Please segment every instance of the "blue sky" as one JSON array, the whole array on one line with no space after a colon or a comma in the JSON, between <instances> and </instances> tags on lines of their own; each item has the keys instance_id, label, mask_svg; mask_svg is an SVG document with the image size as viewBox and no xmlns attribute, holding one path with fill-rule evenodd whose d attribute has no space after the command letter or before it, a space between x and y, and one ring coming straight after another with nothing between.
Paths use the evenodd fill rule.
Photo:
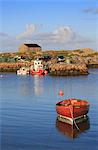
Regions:
<instances>
[{"instance_id":1,"label":"blue sky","mask_svg":"<svg viewBox=\"0 0 98 150\"><path fill-rule=\"evenodd\" d=\"M98 1L96 0L13 0L0 0L0 52L17 51L19 46L23 43L36 43L40 45L41 45L43 50L54 49L60 50L65 49L75 49L87 47L94 48L92 49L98 50L98 43L97 45L98 37Z\"/></svg>"}]
</instances>

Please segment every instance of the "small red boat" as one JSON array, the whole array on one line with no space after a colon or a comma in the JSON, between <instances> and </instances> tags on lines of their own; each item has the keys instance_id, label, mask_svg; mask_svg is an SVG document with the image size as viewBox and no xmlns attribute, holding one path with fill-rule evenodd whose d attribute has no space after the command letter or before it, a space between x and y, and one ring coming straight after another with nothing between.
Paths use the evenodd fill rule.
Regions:
<instances>
[{"instance_id":1,"label":"small red boat","mask_svg":"<svg viewBox=\"0 0 98 150\"><path fill-rule=\"evenodd\" d=\"M69 121L70 121L70 124L73 124L75 120L77 120L81 118L83 118L83 116L85 117L89 110L89 106L90 106L89 102L85 101L87 100L73 99L69 99L61 101L56 104L56 110L58 114L58 116L62 117L60 118L64 118Z\"/></svg>"}]
</instances>

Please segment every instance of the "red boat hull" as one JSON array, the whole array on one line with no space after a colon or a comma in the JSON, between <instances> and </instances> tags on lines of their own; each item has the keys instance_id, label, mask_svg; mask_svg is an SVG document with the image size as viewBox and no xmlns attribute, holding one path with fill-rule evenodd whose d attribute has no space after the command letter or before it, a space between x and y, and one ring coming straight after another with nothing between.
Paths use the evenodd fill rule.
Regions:
<instances>
[{"instance_id":1,"label":"red boat hull","mask_svg":"<svg viewBox=\"0 0 98 150\"><path fill-rule=\"evenodd\" d=\"M30 74L33 75L45 75L49 73L45 70L40 69L39 71L30 70Z\"/></svg>"},{"instance_id":2,"label":"red boat hull","mask_svg":"<svg viewBox=\"0 0 98 150\"><path fill-rule=\"evenodd\" d=\"M72 99L67 99L69 100L65 100L57 103L56 106L56 110L59 115L73 119L87 114L89 110L89 103L88 102L84 100Z\"/></svg>"}]
</instances>

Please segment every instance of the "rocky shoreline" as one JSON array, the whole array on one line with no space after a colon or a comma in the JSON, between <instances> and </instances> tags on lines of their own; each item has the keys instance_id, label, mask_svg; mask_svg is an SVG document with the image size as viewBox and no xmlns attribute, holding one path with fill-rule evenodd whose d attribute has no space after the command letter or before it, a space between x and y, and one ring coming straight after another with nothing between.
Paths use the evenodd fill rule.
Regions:
<instances>
[{"instance_id":1,"label":"rocky shoreline","mask_svg":"<svg viewBox=\"0 0 98 150\"><path fill-rule=\"evenodd\" d=\"M95 64L88 64L87 67L90 68L98 68L98 64L97 63Z\"/></svg>"},{"instance_id":2,"label":"rocky shoreline","mask_svg":"<svg viewBox=\"0 0 98 150\"><path fill-rule=\"evenodd\" d=\"M33 65L34 60L39 59L41 59L43 63L43 64L49 72L49 75L62 76L68 76L73 75L71 76L80 75L85 75L89 74L88 69L91 68L98 68L98 52L95 51L91 49L87 48L86 49L70 50L72 51L67 50L57 51L50 50L52 51L42 51L39 53L34 53L34 54L30 52L26 53L18 53L20 52L14 53L1 53L0 56L0 72L16 72L19 68L24 67L30 67L30 65ZM59 56L63 56L64 58L63 62L58 59Z\"/></svg>"},{"instance_id":3,"label":"rocky shoreline","mask_svg":"<svg viewBox=\"0 0 98 150\"><path fill-rule=\"evenodd\" d=\"M50 64L47 69L49 70L49 75L60 76L69 76L84 75L88 75L89 73L88 74L88 69L86 65L87 64L73 64L57 63L53 63L55 64ZM0 63L0 72L16 72L19 68L23 67L27 66L25 67L31 67L29 66L33 64L34 63L26 62L22 62L12 63L8 63L4 62L6 63Z\"/></svg>"},{"instance_id":4,"label":"rocky shoreline","mask_svg":"<svg viewBox=\"0 0 98 150\"><path fill-rule=\"evenodd\" d=\"M50 65L49 69L50 71L50 75L59 76L71 76L84 75L88 75L89 74L87 66L84 64L52 64L54 65Z\"/></svg>"},{"instance_id":5,"label":"rocky shoreline","mask_svg":"<svg viewBox=\"0 0 98 150\"><path fill-rule=\"evenodd\" d=\"M0 63L0 72L15 72L20 68L25 66L29 67L32 63L28 62L19 62L11 63L13 62L7 63L8 62L4 62Z\"/></svg>"}]
</instances>

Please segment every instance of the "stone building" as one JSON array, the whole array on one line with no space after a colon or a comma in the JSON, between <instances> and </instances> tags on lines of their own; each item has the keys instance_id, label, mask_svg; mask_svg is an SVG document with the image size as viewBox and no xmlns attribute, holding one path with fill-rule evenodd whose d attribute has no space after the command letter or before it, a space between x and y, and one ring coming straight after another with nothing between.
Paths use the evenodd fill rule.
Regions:
<instances>
[{"instance_id":1,"label":"stone building","mask_svg":"<svg viewBox=\"0 0 98 150\"><path fill-rule=\"evenodd\" d=\"M42 47L37 44L22 44L19 48L19 52L23 53L28 52L32 52L36 53L37 52L41 52L42 49L40 48Z\"/></svg>"}]
</instances>

